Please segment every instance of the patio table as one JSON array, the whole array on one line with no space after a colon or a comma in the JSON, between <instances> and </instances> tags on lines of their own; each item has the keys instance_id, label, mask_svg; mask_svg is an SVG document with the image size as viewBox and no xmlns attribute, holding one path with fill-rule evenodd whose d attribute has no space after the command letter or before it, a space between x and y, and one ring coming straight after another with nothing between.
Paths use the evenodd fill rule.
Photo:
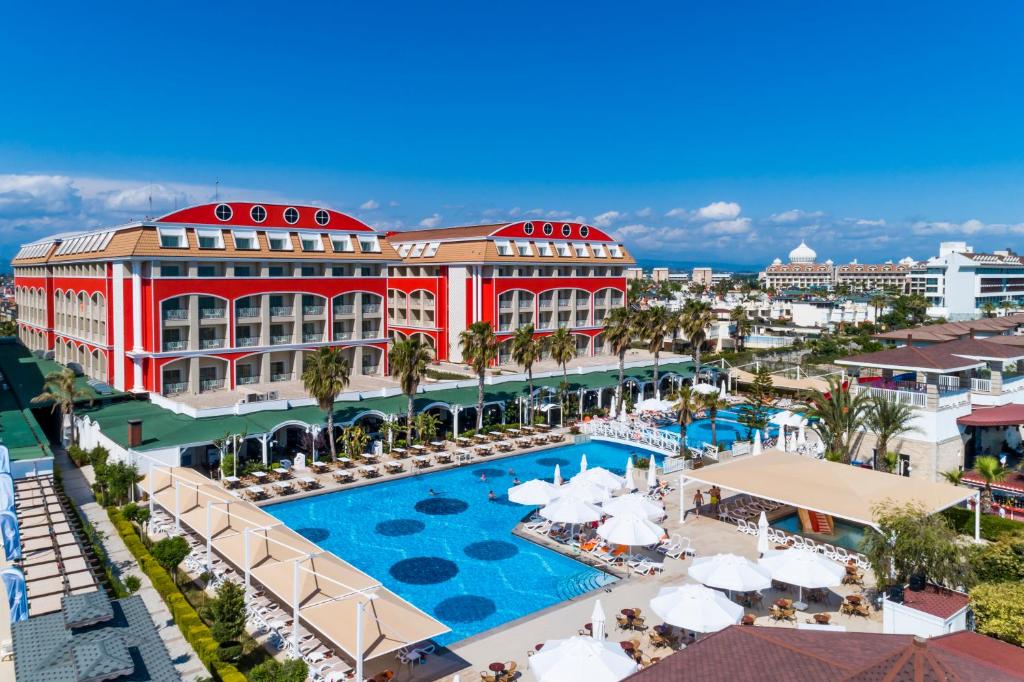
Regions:
<instances>
[{"instance_id":1,"label":"patio table","mask_svg":"<svg viewBox=\"0 0 1024 682\"><path fill-rule=\"evenodd\" d=\"M266 478L268 474L265 472L260 471L256 471L252 473L252 476L261 481Z\"/></svg>"},{"instance_id":2,"label":"patio table","mask_svg":"<svg viewBox=\"0 0 1024 682\"><path fill-rule=\"evenodd\" d=\"M228 476L223 479L225 483L229 484L229 487L234 487L240 482L240 478L236 476Z\"/></svg>"},{"instance_id":3,"label":"patio table","mask_svg":"<svg viewBox=\"0 0 1024 682\"><path fill-rule=\"evenodd\" d=\"M289 470L282 467L278 467L273 469L273 472L281 476L286 476L289 474Z\"/></svg>"}]
</instances>

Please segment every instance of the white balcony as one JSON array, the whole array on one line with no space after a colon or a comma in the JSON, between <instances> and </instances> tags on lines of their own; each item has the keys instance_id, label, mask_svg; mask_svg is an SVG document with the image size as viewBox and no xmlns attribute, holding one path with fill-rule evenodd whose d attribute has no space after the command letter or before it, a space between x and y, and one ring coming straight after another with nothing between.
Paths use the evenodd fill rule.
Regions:
<instances>
[{"instance_id":1,"label":"white balcony","mask_svg":"<svg viewBox=\"0 0 1024 682\"><path fill-rule=\"evenodd\" d=\"M335 305L333 309L336 315L349 315L353 314L354 310L354 305Z\"/></svg>"},{"instance_id":2,"label":"white balcony","mask_svg":"<svg viewBox=\"0 0 1024 682\"><path fill-rule=\"evenodd\" d=\"M253 376L241 376L237 377L236 382L237 385L249 385L259 383L260 379L261 378L257 375Z\"/></svg>"},{"instance_id":3,"label":"white balcony","mask_svg":"<svg viewBox=\"0 0 1024 682\"><path fill-rule=\"evenodd\" d=\"M165 383L163 388L162 395L168 396L180 394L186 392L188 389L188 382L176 382L174 383Z\"/></svg>"},{"instance_id":4,"label":"white balcony","mask_svg":"<svg viewBox=\"0 0 1024 682\"><path fill-rule=\"evenodd\" d=\"M176 341L164 341L163 346L163 351L178 351L185 350L186 346L186 342L181 340Z\"/></svg>"},{"instance_id":5,"label":"white balcony","mask_svg":"<svg viewBox=\"0 0 1024 682\"><path fill-rule=\"evenodd\" d=\"M206 350L207 349L215 349L224 347L225 343L225 338L209 338L207 339L200 339L199 343L200 349Z\"/></svg>"},{"instance_id":6,"label":"white balcony","mask_svg":"<svg viewBox=\"0 0 1024 682\"><path fill-rule=\"evenodd\" d=\"M271 336L271 345L282 345L291 344L293 340L292 335L279 335Z\"/></svg>"},{"instance_id":7,"label":"white balcony","mask_svg":"<svg viewBox=\"0 0 1024 682\"><path fill-rule=\"evenodd\" d=\"M165 309L163 312L163 316L165 320L188 320L188 309Z\"/></svg>"},{"instance_id":8,"label":"white balcony","mask_svg":"<svg viewBox=\"0 0 1024 682\"><path fill-rule=\"evenodd\" d=\"M313 306L303 306L303 315L315 316L324 315L325 306L319 305L315 305Z\"/></svg>"},{"instance_id":9,"label":"white balcony","mask_svg":"<svg viewBox=\"0 0 1024 682\"><path fill-rule=\"evenodd\" d=\"M275 317L288 317L292 316L293 312L293 306L275 306L271 308L271 315Z\"/></svg>"},{"instance_id":10,"label":"white balcony","mask_svg":"<svg viewBox=\"0 0 1024 682\"><path fill-rule=\"evenodd\" d=\"M202 380L200 383L200 393L219 390L224 388L225 382L224 378L214 379Z\"/></svg>"},{"instance_id":11,"label":"white balcony","mask_svg":"<svg viewBox=\"0 0 1024 682\"><path fill-rule=\"evenodd\" d=\"M271 375L271 382L278 382L291 381L293 374L289 372L290 373L276 373Z\"/></svg>"},{"instance_id":12,"label":"white balcony","mask_svg":"<svg viewBox=\"0 0 1024 682\"><path fill-rule=\"evenodd\" d=\"M341 332L334 332L334 341L344 341L351 340L354 334L350 331L345 331Z\"/></svg>"},{"instance_id":13,"label":"white balcony","mask_svg":"<svg viewBox=\"0 0 1024 682\"><path fill-rule=\"evenodd\" d=\"M499 301L499 308L502 310L511 310L513 307L513 301Z\"/></svg>"},{"instance_id":14,"label":"white balcony","mask_svg":"<svg viewBox=\"0 0 1024 682\"><path fill-rule=\"evenodd\" d=\"M981 378L971 378L971 390L973 391L989 393L992 389L992 383L991 379Z\"/></svg>"},{"instance_id":15,"label":"white balcony","mask_svg":"<svg viewBox=\"0 0 1024 682\"><path fill-rule=\"evenodd\" d=\"M380 304L362 304L362 310L363 314L374 314L379 313L381 308Z\"/></svg>"},{"instance_id":16,"label":"white balcony","mask_svg":"<svg viewBox=\"0 0 1024 682\"><path fill-rule=\"evenodd\" d=\"M309 343L314 342L319 342L323 340L323 333L310 333L302 335L303 342Z\"/></svg>"},{"instance_id":17,"label":"white balcony","mask_svg":"<svg viewBox=\"0 0 1024 682\"><path fill-rule=\"evenodd\" d=\"M261 309L257 307L254 308L251 307L247 308L236 308L236 317L239 319L246 319L259 318L261 315Z\"/></svg>"},{"instance_id":18,"label":"white balcony","mask_svg":"<svg viewBox=\"0 0 1024 682\"><path fill-rule=\"evenodd\" d=\"M200 319L223 319L226 315L226 308L204 308L200 310Z\"/></svg>"},{"instance_id":19,"label":"white balcony","mask_svg":"<svg viewBox=\"0 0 1024 682\"><path fill-rule=\"evenodd\" d=\"M236 337L235 347L251 347L259 345L259 337Z\"/></svg>"}]
</instances>

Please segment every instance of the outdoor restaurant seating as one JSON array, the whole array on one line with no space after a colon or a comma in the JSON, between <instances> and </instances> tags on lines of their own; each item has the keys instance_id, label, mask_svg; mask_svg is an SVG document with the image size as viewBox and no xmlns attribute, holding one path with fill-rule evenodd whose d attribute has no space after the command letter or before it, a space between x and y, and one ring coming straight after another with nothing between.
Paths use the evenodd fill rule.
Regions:
<instances>
[{"instance_id":1,"label":"outdoor restaurant seating","mask_svg":"<svg viewBox=\"0 0 1024 682\"><path fill-rule=\"evenodd\" d=\"M348 470L335 470L332 474L334 480L340 483L344 483L351 482L354 478L352 471Z\"/></svg>"},{"instance_id":2,"label":"outdoor restaurant seating","mask_svg":"<svg viewBox=\"0 0 1024 682\"><path fill-rule=\"evenodd\" d=\"M773 620L795 620L796 616L796 610L791 599L780 599L773 604L770 610L770 618Z\"/></svg>"}]
</instances>

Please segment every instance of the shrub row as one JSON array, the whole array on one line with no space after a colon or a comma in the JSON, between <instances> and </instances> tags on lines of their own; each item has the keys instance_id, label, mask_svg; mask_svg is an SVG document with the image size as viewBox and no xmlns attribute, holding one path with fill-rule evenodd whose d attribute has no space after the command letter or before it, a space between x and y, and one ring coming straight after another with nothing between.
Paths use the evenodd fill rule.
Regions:
<instances>
[{"instance_id":1,"label":"shrub row","mask_svg":"<svg viewBox=\"0 0 1024 682\"><path fill-rule=\"evenodd\" d=\"M199 615L182 593L166 570L158 563L143 544L131 523L124 519L119 510L108 506L108 514L113 524L145 574L149 577L156 591L160 594L172 615L174 621L186 639L196 652L202 662L213 675L215 679L224 682L245 682L247 678L232 665L218 660L218 646L209 627L204 624Z\"/></svg>"},{"instance_id":2,"label":"shrub row","mask_svg":"<svg viewBox=\"0 0 1024 682\"><path fill-rule=\"evenodd\" d=\"M982 538L991 541L996 541L1005 536L1018 535L1024 536L1024 523L1007 518L1003 518L993 514L982 514L980 521L980 531ZM941 512L958 532L973 537L974 533L975 514L973 510L954 507Z\"/></svg>"}]
</instances>

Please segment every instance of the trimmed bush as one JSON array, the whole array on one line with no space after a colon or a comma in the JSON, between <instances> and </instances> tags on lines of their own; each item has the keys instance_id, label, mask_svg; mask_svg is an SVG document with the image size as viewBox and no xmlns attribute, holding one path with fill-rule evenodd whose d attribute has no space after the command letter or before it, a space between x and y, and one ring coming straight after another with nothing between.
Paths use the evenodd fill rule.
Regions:
<instances>
[{"instance_id":1,"label":"trimmed bush","mask_svg":"<svg viewBox=\"0 0 1024 682\"><path fill-rule=\"evenodd\" d=\"M980 521L980 529L982 538L992 541L998 541L1002 536L1017 535L1024 536L1024 522L1017 521L991 514L982 514ZM959 533L973 537L974 533L975 514L972 510L957 508L951 508L942 512L943 516L948 520Z\"/></svg>"}]
</instances>

